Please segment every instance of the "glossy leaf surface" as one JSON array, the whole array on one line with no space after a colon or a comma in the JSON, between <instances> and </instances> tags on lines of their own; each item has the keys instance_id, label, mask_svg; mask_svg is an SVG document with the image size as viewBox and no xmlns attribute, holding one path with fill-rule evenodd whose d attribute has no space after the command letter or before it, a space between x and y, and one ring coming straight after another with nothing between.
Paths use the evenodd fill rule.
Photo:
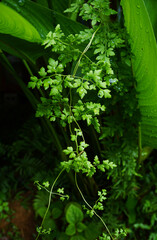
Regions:
<instances>
[{"instance_id":1,"label":"glossy leaf surface","mask_svg":"<svg viewBox=\"0 0 157 240\"><path fill-rule=\"evenodd\" d=\"M0 13L0 21L1 29L3 29L0 34L0 48L5 51L15 56L29 60L34 63L36 59L44 55L44 47L41 47L40 43L42 39L44 39L49 31L53 31L58 23L60 24L62 29L65 34L76 33L85 28L82 24L73 21L69 19L63 15L47 8L40 4L27 0L28 1L22 0L3 0L1 4L10 11L15 13L15 15L23 19L29 24L27 31L30 31L29 26L36 30L33 36L32 34L32 40L23 34L23 24L22 29L17 32L16 29L20 29L21 25L20 21L14 22L14 29L11 28L10 16L8 16L7 11L3 11L2 16ZM35 40L35 34L36 32L40 40ZM6 23L6 21L7 17L9 19Z\"/></svg>"},{"instance_id":2,"label":"glossy leaf surface","mask_svg":"<svg viewBox=\"0 0 157 240\"><path fill-rule=\"evenodd\" d=\"M53 10L51 10L41 5L28 0L27 1L23 0L23 5L19 4L19 0L3 0L3 2L13 9L18 12L34 26L44 40L49 31L53 31L57 24L60 24L62 31L66 34L77 33L85 28L82 24L73 21L61 14Z\"/></svg>"},{"instance_id":3,"label":"glossy leaf surface","mask_svg":"<svg viewBox=\"0 0 157 240\"><path fill-rule=\"evenodd\" d=\"M137 82L137 86L136 88L139 107L141 114L141 124L142 142L143 146L146 145L157 149L157 47L155 38L153 30L149 16L145 5L143 0L122 0L121 2L123 9L126 27L129 34L131 38L131 46L134 57L132 59L133 72Z\"/></svg>"},{"instance_id":4,"label":"glossy leaf surface","mask_svg":"<svg viewBox=\"0 0 157 240\"><path fill-rule=\"evenodd\" d=\"M33 25L22 16L14 10L11 8L7 6L2 3L0 3L0 33L9 34L15 37L16 37L32 42L41 42L41 38L38 32Z\"/></svg>"}]
</instances>

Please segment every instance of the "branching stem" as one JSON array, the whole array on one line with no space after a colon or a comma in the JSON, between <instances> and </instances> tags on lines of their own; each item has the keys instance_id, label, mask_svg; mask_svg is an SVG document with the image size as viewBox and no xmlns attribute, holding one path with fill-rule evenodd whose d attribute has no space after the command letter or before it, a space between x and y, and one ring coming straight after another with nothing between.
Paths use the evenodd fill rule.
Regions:
<instances>
[{"instance_id":1,"label":"branching stem","mask_svg":"<svg viewBox=\"0 0 157 240\"><path fill-rule=\"evenodd\" d=\"M51 204L51 200L53 193L53 189L56 183L60 176L63 172L65 169L63 168L58 175L52 185L49 194L50 192L49 196L48 205L45 213L41 224L40 227L42 227L47 215ZM40 232L39 232L35 240L39 240L38 239L40 235Z\"/></svg>"},{"instance_id":2,"label":"branching stem","mask_svg":"<svg viewBox=\"0 0 157 240\"><path fill-rule=\"evenodd\" d=\"M106 229L112 240L115 240L112 235L106 224L102 218L97 214L93 208L86 200L81 190L78 185L77 179L77 175L75 171L75 180L76 186L82 198L85 203L94 213L101 221Z\"/></svg>"}]
</instances>

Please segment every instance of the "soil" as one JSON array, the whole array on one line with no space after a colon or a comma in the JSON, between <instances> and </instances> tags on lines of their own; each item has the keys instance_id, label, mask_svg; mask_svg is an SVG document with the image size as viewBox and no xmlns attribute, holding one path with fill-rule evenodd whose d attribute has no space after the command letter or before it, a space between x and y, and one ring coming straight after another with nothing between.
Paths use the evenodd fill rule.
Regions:
<instances>
[{"instance_id":1,"label":"soil","mask_svg":"<svg viewBox=\"0 0 157 240\"><path fill-rule=\"evenodd\" d=\"M34 240L33 234L34 236L35 232L35 219L34 212L32 208L31 203L28 203L26 207L25 207L22 205L23 199L19 199L21 200L14 200L10 202L9 206L11 210L12 214L10 216L9 215L7 220L1 220L0 223L0 231L1 235L3 233L2 237L0 237L0 240L13 240L15 235L16 236L18 232L21 239L22 240ZM9 235L13 235L11 236L9 238Z\"/></svg>"}]
</instances>

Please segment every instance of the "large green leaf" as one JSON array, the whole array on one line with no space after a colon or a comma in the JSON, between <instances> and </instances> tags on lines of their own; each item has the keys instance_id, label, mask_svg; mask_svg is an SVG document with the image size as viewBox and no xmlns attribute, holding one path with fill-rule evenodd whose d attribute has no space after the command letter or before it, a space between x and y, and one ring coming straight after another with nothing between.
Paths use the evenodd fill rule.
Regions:
<instances>
[{"instance_id":1,"label":"large green leaf","mask_svg":"<svg viewBox=\"0 0 157 240\"><path fill-rule=\"evenodd\" d=\"M142 142L143 146L146 145L157 149L157 47L155 38L153 30L149 16L145 5L143 0L122 0L121 3L122 4L125 21L125 24L131 39L131 46L134 57L132 59L133 72L137 82L137 86L136 88L139 107L141 114L141 122Z\"/></svg>"},{"instance_id":2,"label":"large green leaf","mask_svg":"<svg viewBox=\"0 0 157 240\"><path fill-rule=\"evenodd\" d=\"M35 64L35 62L40 56L44 56L45 55L50 54L49 51L44 49L44 47L39 44L26 41L27 40L19 39L17 38L7 34L0 34L0 48L4 51L10 54L19 58L24 59Z\"/></svg>"},{"instance_id":3,"label":"large green leaf","mask_svg":"<svg viewBox=\"0 0 157 240\"><path fill-rule=\"evenodd\" d=\"M61 26L65 34L77 33L86 27L81 24L73 21L69 19L63 15L47 8L40 4L38 4L28 0L27 1L23 0L3 0L3 3L6 4L6 8L10 11L15 13L15 15L25 20L37 33L40 37L44 39L48 32L54 30L55 26L59 23ZM37 43L31 43L29 38L22 34L23 29L23 25L21 25L20 21L14 21L14 27L15 28L11 28L12 24L13 24L10 20L11 16L8 16L7 11L3 11L3 14L0 14L0 23L3 34L0 34L0 49L1 49L9 53L18 57L23 58L32 62L35 62L36 59L44 54L43 48ZM30 31L29 27L25 31ZM17 29L21 30L17 33ZM0 12L3 10L0 8ZM6 21L7 17L9 19Z\"/></svg>"},{"instance_id":4,"label":"large green leaf","mask_svg":"<svg viewBox=\"0 0 157 240\"><path fill-rule=\"evenodd\" d=\"M85 28L86 27L77 22L71 20L57 11L51 10L41 5L31 1L30 0L3 0L3 2L18 12L34 26L37 30L42 38L44 39L49 31L53 31L56 25L60 24L62 29L65 34L77 33ZM23 4L21 4L21 1L22 1Z\"/></svg>"},{"instance_id":5,"label":"large green leaf","mask_svg":"<svg viewBox=\"0 0 157 240\"><path fill-rule=\"evenodd\" d=\"M2 3L0 3L0 33L9 34L16 37L32 42L41 42L41 38L38 32L33 25L22 16L14 10L11 8L7 6Z\"/></svg>"},{"instance_id":6,"label":"large green leaf","mask_svg":"<svg viewBox=\"0 0 157 240\"><path fill-rule=\"evenodd\" d=\"M144 0L147 10L149 14L150 19L154 30L154 33L157 39L157 13L156 15L157 11L157 1L155 0Z\"/></svg>"}]
</instances>

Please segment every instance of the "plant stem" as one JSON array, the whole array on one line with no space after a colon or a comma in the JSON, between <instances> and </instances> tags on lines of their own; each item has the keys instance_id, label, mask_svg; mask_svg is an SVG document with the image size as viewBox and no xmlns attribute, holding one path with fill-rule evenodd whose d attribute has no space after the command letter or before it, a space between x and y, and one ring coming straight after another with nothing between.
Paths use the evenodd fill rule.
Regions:
<instances>
[{"instance_id":1,"label":"plant stem","mask_svg":"<svg viewBox=\"0 0 157 240\"><path fill-rule=\"evenodd\" d=\"M45 220L48 212L51 204L51 200L53 193L53 189L57 181L62 173L65 169L62 169L56 178L51 187L49 196L48 205L45 213L41 224L40 227L42 227ZM39 238L40 234L40 232L38 232L38 234L35 240L37 240Z\"/></svg>"},{"instance_id":2,"label":"plant stem","mask_svg":"<svg viewBox=\"0 0 157 240\"><path fill-rule=\"evenodd\" d=\"M39 102L38 101L32 93L27 87L20 77L19 77L11 64L3 52L1 50L0 54L0 58L2 63L8 71L15 79L28 99L32 106L35 111L36 109L36 107Z\"/></svg>"},{"instance_id":3,"label":"plant stem","mask_svg":"<svg viewBox=\"0 0 157 240\"><path fill-rule=\"evenodd\" d=\"M108 233L112 240L114 240L114 238L113 238L111 233L110 232L110 231L107 226L103 219L96 213L92 206L88 203L84 197L84 196L78 185L77 179L77 175L75 171L75 180L76 186L78 190L79 191L81 196L83 200L86 204L94 213L101 221L105 227Z\"/></svg>"},{"instance_id":4,"label":"plant stem","mask_svg":"<svg viewBox=\"0 0 157 240\"><path fill-rule=\"evenodd\" d=\"M22 59L24 60L22 60L25 66L31 77L33 76L33 74L26 60ZM43 91L40 89L38 89L42 97L45 97Z\"/></svg>"},{"instance_id":5,"label":"plant stem","mask_svg":"<svg viewBox=\"0 0 157 240\"><path fill-rule=\"evenodd\" d=\"M80 64L81 60L83 56L88 50L90 47L95 36L97 32L100 28L100 25L93 34L88 44L84 50L81 54L79 59L75 67L72 76L73 74L73 77L76 75L78 68Z\"/></svg>"}]
</instances>

